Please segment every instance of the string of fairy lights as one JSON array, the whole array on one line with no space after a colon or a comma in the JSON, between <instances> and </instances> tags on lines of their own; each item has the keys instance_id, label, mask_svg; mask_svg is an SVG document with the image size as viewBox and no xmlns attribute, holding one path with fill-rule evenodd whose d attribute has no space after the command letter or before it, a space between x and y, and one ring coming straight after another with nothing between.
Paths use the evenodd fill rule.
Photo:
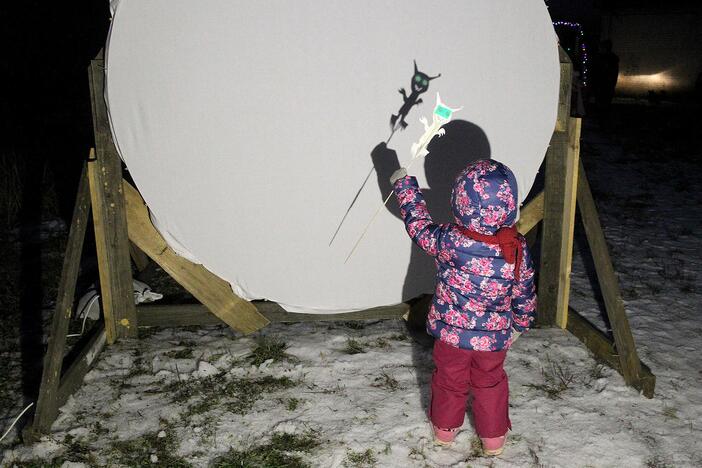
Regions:
<instances>
[{"instance_id":1,"label":"string of fairy lights","mask_svg":"<svg viewBox=\"0 0 702 468\"><path fill-rule=\"evenodd\" d=\"M554 21L553 23L554 27L564 27L573 29L579 38L581 69L581 77L583 86L587 86L588 82L588 51L584 39L584 33L582 25L579 23L567 21Z\"/></svg>"}]
</instances>

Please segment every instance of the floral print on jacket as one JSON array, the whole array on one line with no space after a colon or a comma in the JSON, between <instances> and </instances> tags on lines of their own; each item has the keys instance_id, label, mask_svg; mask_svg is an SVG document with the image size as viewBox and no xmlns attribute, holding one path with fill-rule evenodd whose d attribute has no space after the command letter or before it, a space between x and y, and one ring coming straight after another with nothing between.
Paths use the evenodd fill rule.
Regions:
<instances>
[{"instance_id":1,"label":"floral print on jacket","mask_svg":"<svg viewBox=\"0 0 702 468\"><path fill-rule=\"evenodd\" d=\"M433 222L415 177L407 176L395 181L394 190L408 234L419 247L434 258L437 266L436 287L427 322L427 331L436 338L454 347L482 351L497 351L510 348L512 328L520 332L526 331L535 320L536 300L533 263L525 239L520 235L523 251L519 280L515 281L514 271L515 265L506 263L502 256L500 247L474 240L461 233L459 226L483 234L493 235L499 228L514 226L517 215L517 182L511 170L495 160L479 160L468 166L455 180L451 200L455 223L437 224Z\"/></svg>"}]
</instances>

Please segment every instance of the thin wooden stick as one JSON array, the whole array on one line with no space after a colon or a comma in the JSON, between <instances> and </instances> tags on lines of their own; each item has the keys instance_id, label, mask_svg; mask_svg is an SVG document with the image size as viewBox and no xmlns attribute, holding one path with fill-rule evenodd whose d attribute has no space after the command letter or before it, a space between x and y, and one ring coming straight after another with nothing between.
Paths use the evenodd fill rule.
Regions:
<instances>
[{"instance_id":1,"label":"thin wooden stick","mask_svg":"<svg viewBox=\"0 0 702 468\"><path fill-rule=\"evenodd\" d=\"M342 226L348 215L366 184L375 169L372 165L367 175L354 197L352 201L347 209L330 241L328 245L331 246ZM389 137L385 142L386 148L394 135L400 124L396 124L393 128Z\"/></svg>"},{"instance_id":2,"label":"thin wooden stick","mask_svg":"<svg viewBox=\"0 0 702 468\"><path fill-rule=\"evenodd\" d=\"M357 240L352 249L346 258L343 264L346 264L355 251L369 229L378 215L385 206L395 191L391 191L380 206L378 208L370 220L365 227L363 231ZM405 169L411 168L414 163L419 159L419 157L414 157Z\"/></svg>"}]
</instances>

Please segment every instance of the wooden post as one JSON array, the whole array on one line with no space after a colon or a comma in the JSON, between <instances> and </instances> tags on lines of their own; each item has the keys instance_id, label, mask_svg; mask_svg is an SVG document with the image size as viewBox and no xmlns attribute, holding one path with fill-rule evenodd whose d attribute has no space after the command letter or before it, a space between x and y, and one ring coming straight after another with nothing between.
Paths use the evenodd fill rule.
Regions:
<instances>
[{"instance_id":1,"label":"wooden post","mask_svg":"<svg viewBox=\"0 0 702 468\"><path fill-rule=\"evenodd\" d=\"M567 53L559 45L560 75L560 79L559 100L555 130L557 132L566 132L570 116L571 104L572 82L572 75L573 65Z\"/></svg>"},{"instance_id":2,"label":"wooden post","mask_svg":"<svg viewBox=\"0 0 702 468\"><path fill-rule=\"evenodd\" d=\"M575 198L577 178L577 161L579 153L580 120L570 118L570 108L572 85L572 64L566 52L559 46L559 55L561 64L559 102L556 125L545 159L544 210L541 263L539 273L539 281L538 322L543 325L555 325L565 328L567 324L573 232L574 228Z\"/></svg>"},{"instance_id":3,"label":"wooden post","mask_svg":"<svg viewBox=\"0 0 702 468\"><path fill-rule=\"evenodd\" d=\"M90 72L90 83L96 151L88 165L100 278L102 307L105 320L107 342L111 344L119 337L137 337L136 313L133 298L133 290L128 238L122 184L122 171L121 162L111 138L106 106L104 99L104 62L100 59L91 61Z\"/></svg>"},{"instance_id":4,"label":"wooden post","mask_svg":"<svg viewBox=\"0 0 702 468\"><path fill-rule=\"evenodd\" d=\"M566 327L567 321L575 213L581 119L570 118L567 133L555 132L546 158L544 200L544 213L541 262L539 281L539 320L542 324Z\"/></svg>"},{"instance_id":5,"label":"wooden post","mask_svg":"<svg viewBox=\"0 0 702 468\"><path fill-rule=\"evenodd\" d=\"M90 208L90 197L85 165L80 180L60 279L56 305L49 334L47 350L44 359L41 384L36 409L32 426L32 430L40 433L47 432L58 413L59 404L57 398L65 350L66 337L72 312L76 285L80 265L80 261Z\"/></svg>"},{"instance_id":6,"label":"wooden post","mask_svg":"<svg viewBox=\"0 0 702 468\"><path fill-rule=\"evenodd\" d=\"M621 364L622 373L627 384L637 386L641 378L641 365L625 311L618 280L613 266L604 234L600 222L599 217L582 162L580 164L577 198L579 208L589 246L591 250L599 284L603 295L606 310L612 330L615 344Z\"/></svg>"}]
</instances>

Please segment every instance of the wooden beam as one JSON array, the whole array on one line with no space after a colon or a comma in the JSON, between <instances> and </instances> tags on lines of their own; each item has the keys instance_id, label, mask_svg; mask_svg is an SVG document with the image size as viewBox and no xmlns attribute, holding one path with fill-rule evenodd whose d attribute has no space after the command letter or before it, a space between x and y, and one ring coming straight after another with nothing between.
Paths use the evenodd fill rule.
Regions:
<instances>
[{"instance_id":1,"label":"wooden beam","mask_svg":"<svg viewBox=\"0 0 702 468\"><path fill-rule=\"evenodd\" d=\"M380 307L354 312L335 314L316 314L294 313L287 312L275 302L255 301L252 303L262 315L266 317L271 323L290 323L316 321L346 321L400 318L409 311L409 307L406 303L394 306ZM185 304L183 305L147 305L136 307L140 326L160 326L165 327L215 325L225 323L209 312L207 308L201 304Z\"/></svg>"},{"instance_id":2,"label":"wooden beam","mask_svg":"<svg viewBox=\"0 0 702 468\"><path fill-rule=\"evenodd\" d=\"M32 428L39 433L46 433L57 416L59 406L57 397L65 351L66 338L73 307L76 284L80 266L80 261L90 209L90 196L86 168L84 164L78 188L59 285L56 305L48 338L47 350L44 359L41 383Z\"/></svg>"},{"instance_id":3,"label":"wooden beam","mask_svg":"<svg viewBox=\"0 0 702 468\"><path fill-rule=\"evenodd\" d=\"M201 265L197 265L178 255L170 248L158 231L154 228L143 200L137 190L127 182L123 182L128 222L129 239L153 260L215 315L232 328L246 334L254 332L267 325L269 321L249 302L235 295L229 283L210 272Z\"/></svg>"},{"instance_id":4,"label":"wooden beam","mask_svg":"<svg viewBox=\"0 0 702 468\"><path fill-rule=\"evenodd\" d=\"M569 119L567 152L566 157L565 187L563 204L562 247L559 270L560 272L559 279L561 283L557 300L556 324L562 328L566 328L567 324L572 266L575 219L577 192L581 129L582 120L578 118Z\"/></svg>"},{"instance_id":5,"label":"wooden beam","mask_svg":"<svg viewBox=\"0 0 702 468\"><path fill-rule=\"evenodd\" d=\"M620 357L608 336L597 328L573 309L570 309L567 330L575 336L594 354L596 358L614 369L618 372L623 375ZM627 382L642 393L646 398L653 398L655 389L656 377L644 363L640 361L640 378L631 383Z\"/></svg>"},{"instance_id":6,"label":"wooden beam","mask_svg":"<svg viewBox=\"0 0 702 468\"><path fill-rule=\"evenodd\" d=\"M546 157L545 171L544 208L541 264L539 276L539 322L545 325L554 324L562 328L566 327L567 323L574 230L581 119L570 118L568 131L564 133L555 132Z\"/></svg>"},{"instance_id":7,"label":"wooden beam","mask_svg":"<svg viewBox=\"0 0 702 468\"><path fill-rule=\"evenodd\" d=\"M131 268L122 183L122 165L111 137L104 95L104 62L100 60L93 60L89 70L94 134L96 147L94 156L88 164L99 271L102 309L105 321L108 344L121 337L137 337L136 314L134 304Z\"/></svg>"},{"instance_id":8,"label":"wooden beam","mask_svg":"<svg viewBox=\"0 0 702 468\"><path fill-rule=\"evenodd\" d=\"M580 164L577 195L578 205L587 239L592 255L600 288L602 292L606 310L612 330L615 344L619 357L624 378L627 383L634 386L639 385L642 378L642 370L621 295L619 284L600 222L597 210L585 172L584 167L581 160Z\"/></svg>"},{"instance_id":9,"label":"wooden beam","mask_svg":"<svg viewBox=\"0 0 702 468\"><path fill-rule=\"evenodd\" d=\"M558 103L557 118L555 128L555 132L566 132L571 113L572 74L573 66L568 54L559 45L560 73L559 104Z\"/></svg>"},{"instance_id":10,"label":"wooden beam","mask_svg":"<svg viewBox=\"0 0 702 468\"><path fill-rule=\"evenodd\" d=\"M517 224L518 231L523 235L525 235L533 229L537 224L543 220L544 212L544 192L542 191L525 206L521 209L520 218Z\"/></svg>"},{"instance_id":11,"label":"wooden beam","mask_svg":"<svg viewBox=\"0 0 702 468\"><path fill-rule=\"evenodd\" d=\"M132 242L129 243L130 251L130 257L134 263L135 267L138 272L143 272L146 268L150 262L149 257L142 251Z\"/></svg>"},{"instance_id":12,"label":"wooden beam","mask_svg":"<svg viewBox=\"0 0 702 468\"><path fill-rule=\"evenodd\" d=\"M184 304L172 305L151 304L147 305L138 305L136 308L140 327L174 327L197 326L219 325L226 324L212 313L203 304Z\"/></svg>"},{"instance_id":13,"label":"wooden beam","mask_svg":"<svg viewBox=\"0 0 702 468\"><path fill-rule=\"evenodd\" d=\"M388 306L378 307L352 312L333 314L325 314L291 313L286 311L275 302L261 301L255 301L254 303L257 309L273 323L289 323L315 321L346 321L402 318L409 310L409 305L404 303L392 306Z\"/></svg>"},{"instance_id":14,"label":"wooden beam","mask_svg":"<svg viewBox=\"0 0 702 468\"><path fill-rule=\"evenodd\" d=\"M57 403L60 408L68 399L82 384L84 378L87 373L92 367L106 343L106 329L103 327L94 327L94 331L91 337L69 367L62 376L57 396Z\"/></svg>"}]
</instances>

